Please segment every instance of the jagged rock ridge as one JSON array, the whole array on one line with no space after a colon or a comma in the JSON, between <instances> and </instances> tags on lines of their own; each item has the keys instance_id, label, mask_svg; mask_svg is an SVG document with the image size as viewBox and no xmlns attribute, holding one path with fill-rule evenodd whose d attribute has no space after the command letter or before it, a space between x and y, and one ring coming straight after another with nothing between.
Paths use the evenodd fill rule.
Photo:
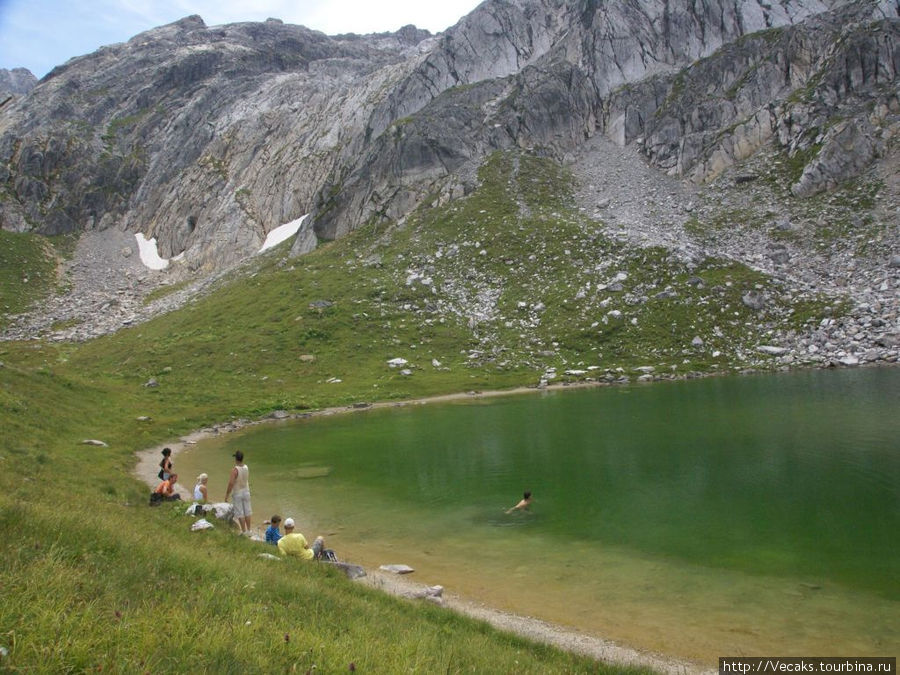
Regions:
<instances>
[{"instance_id":1,"label":"jagged rock ridge","mask_svg":"<svg viewBox=\"0 0 900 675\"><path fill-rule=\"evenodd\" d=\"M473 169L494 149L528 146L561 158L598 132L625 144L639 141L649 162L672 174L702 181L773 141L811 156L794 189L804 195L833 185L876 161L896 130L897 2L711 0L707 3L580 0L496 0L484 4L437 38L410 26L392 34L334 37L277 21L210 27L194 16L65 63L46 76L29 96L0 111L0 226L48 233L116 227L157 237L164 257L183 253L187 268L211 270L231 264L257 250L268 231L309 211L314 214L297 240L311 245L310 227L321 237L336 238L371 220L400 219L427 199L436 204L471 190Z\"/></svg>"},{"instance_id":2,"label":"jagged rock ridge","mask_svg":"<svg viewBox=\"0 0 900 675\"><path fill-rule=\"evenodd\" d=\"M37 78L27 68L14 68L10 70L0 68L0 103L5 105L11 95L23 95L28 93L33 89L37 82Z\"/></svg>"}]
</instances>

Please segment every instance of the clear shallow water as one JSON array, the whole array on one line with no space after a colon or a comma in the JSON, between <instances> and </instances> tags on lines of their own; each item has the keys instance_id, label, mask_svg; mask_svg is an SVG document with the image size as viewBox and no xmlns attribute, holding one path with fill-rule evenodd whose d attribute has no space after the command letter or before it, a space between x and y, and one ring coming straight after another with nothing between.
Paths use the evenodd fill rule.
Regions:
<instances>
[{"instance_id":1,"label":"clear shallow water","mask_svg":"<svg viewBox=\"0 0 900 675\"><path fill-rule=\"evenodd\" d=\"M700 380L632 387L562 391L457 403L376 410L262 427L201 444L176 458L180 475L209 472L212 498L222 499L234 449L243 449L250 468L256 525L273 513L294 516L305 535L324 534L341 555L365 564L406 563L416 568L416 578L490 605L568 625L631 644L689 658L710 660L725 654L894 654L900 643L900 565L896 541L900 526L900 369L866 370ZM527 487L535 493L531 514L504 514Z\"/></svg>"}]
</instances>

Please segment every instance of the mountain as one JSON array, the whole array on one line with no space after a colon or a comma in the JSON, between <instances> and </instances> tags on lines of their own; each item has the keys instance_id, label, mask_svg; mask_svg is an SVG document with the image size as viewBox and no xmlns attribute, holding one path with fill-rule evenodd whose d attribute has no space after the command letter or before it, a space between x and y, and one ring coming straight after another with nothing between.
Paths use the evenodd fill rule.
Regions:
<instances>
[{"instance_id":1,"label":"mountain","mask_svg":"<svg viewBox=\"0 0 900 675\"><path fill-rule=\"evenodd\" d=\"M208 28L196 15L57 66L27 97L4 110L0 124L0 220L4 229L48 233L113 227L157 237L164 258L182 254L191 269L218 269L256 251L269 231L310 211L308 225L322 239L336 238L373 219L399 219L435 192L445 199L472 189L464 175L494 149L530 146L559 157L595 134L605 133L623 145L640 139L649 162L674 174L701 180L772 140L792 148L818 143L820 159L796 189L810 193L871 164L880 147L873 124L856 125L861 109L889 105L896 88L897 4L882 2L688 2L519 0L486 2L440 37L408 27L394 34L330 36L273 20ZM860 151L837 167L832 146L854 142ZM826 117L839 108L844 124L826 128Z\"/></svg>"},{"instance_id":2,"label":"mountain","mask_svg":"<svg viewBox=\"0 0 900 675\"><path fill-rule=\"evenodd\" d=\"M898 179L897 162L900 2L882 0L704 0L625 0L488 0L446 32L436 36L409 26L390 34L331 36L275 20L210 27L194 15L54 68L29 94L0 107L0 224L4 230L50 234L85 232L84 241L103 242L79 262L83 278L148 278L133 257L124 261L137 232L156 239L163 258L178 258L164 278L199 278L224 271L258 252L268 232L309 212L292 244L292 256L309 252L319 241L339 239L368 224L396 224L474 193L483 182L479 172L497 151L527 153L570 168L579 184L576 205L613 235L640 245L661 245L692 264L711 255L737 260L810 292L851 293L859 326L875 318L897 332ZM108 279L98 293L118 292ZM86 307L108 306L95 297ZM894 349L894 337L877 348Z\"/></svg>"}]
</instances>

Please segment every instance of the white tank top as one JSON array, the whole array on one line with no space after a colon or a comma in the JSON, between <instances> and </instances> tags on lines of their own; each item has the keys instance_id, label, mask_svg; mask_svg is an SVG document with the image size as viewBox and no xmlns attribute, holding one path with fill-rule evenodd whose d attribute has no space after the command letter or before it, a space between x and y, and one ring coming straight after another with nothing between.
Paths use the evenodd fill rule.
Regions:
<instances>
[{"instance_id":1,"label":"white tank top","mask_svg":"<svg viewBox=\"0 0 900 675\"><path fill-rule=\"evenodd\" d=\"M234 485L234 492L238 492L242 490L246 490L249 491L249 469L247 465L238 465L235 467L237 470L237 476Z\"/></svg>"}]
</instances>

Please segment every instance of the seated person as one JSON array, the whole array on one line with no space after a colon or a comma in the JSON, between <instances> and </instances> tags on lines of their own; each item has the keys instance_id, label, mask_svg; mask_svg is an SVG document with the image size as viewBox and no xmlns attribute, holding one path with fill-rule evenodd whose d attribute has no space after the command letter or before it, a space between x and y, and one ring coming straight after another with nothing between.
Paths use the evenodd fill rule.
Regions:
<instances>
[{"instance_id":1,"label":"seated person","mask_svg":"<svg viewBox=\"0 0 900 675\"><path fill-rule=\"evenodd\" d=\"M278 540L277 545L280 555L298 557L303 559L310 560L319 558L324 548L324 539L321 537L317 537L311 548L302 534L294 531L295 524L293 518L286 518L284 521L285 534Z\"/></svg>"},{"instance_id":2,"label":"seated person","mask_svg":"<svg viewBox=\"0 0 900 675\"><path fill-rule=\"evenodd\" d=\"M166 501L180 500L181 498L179 494L175 492L175 486L178 477L177 474L171 474L168 478L162 481L154 490L150 498L151 503Z\"/></svg>"},{"instance_id":3,"label":"seated person","mask_svg":"<svg viewBox=\"0 0 900 675\"><path fill-rule=\"evenodd\" d=\"M279 527L282 519L279 515L273 515L269 522L269 525L265 533L265 541L270 544L277 545L278 542L282 537Z\"/></svg>"},{"instance_id":4,"label":"seated person","mask_svg":"<svg viewBox=\"0 0 900 675\"><path fill-rule=\"evenodd\" d=\"M208 487L207 489L208 476L206 473L202 473L196 478L196 483L193 489L193 500L201 504L206 502L208 498Z\"/></svg>"}]
</instances>

